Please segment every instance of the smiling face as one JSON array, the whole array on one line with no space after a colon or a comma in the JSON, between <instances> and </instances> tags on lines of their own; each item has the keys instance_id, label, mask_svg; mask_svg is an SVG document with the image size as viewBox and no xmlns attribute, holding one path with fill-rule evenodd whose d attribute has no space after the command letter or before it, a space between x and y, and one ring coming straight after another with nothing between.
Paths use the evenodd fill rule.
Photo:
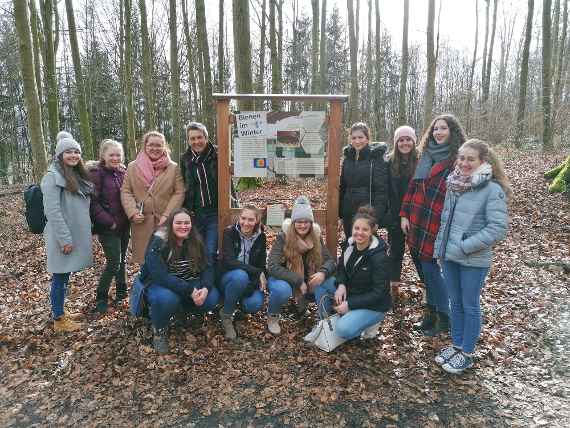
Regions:
<instances>
[{"instance_id":1,"label":"smiling face","mask_svg":"<svg viewBox=\"0 0 570 428\"><path fill-rule=\"evenodd\" d=\"M151 160L155 161L159 159L164 155L165 151L165 141L161 137L157 136L150 136L147 140L145 147L145 152Z\"/></svg>"},{"instance_id":2,"label":"smiling face","mask_svg":"<svg viewBox=\"0 0 570 428\"><path fill-rule=\"evenodd\" d=\"M357 151L359 151L366 147L368 145L369 141L364 132L359 130L353 130L350 136L351 142L352 147Z\"/></svg>"},{"instance_id":3,"label":"smiling face","mask_svg":"<svg viewBox=\"0 0 570 428\"><path fill-rule=\"evenodd\" d=\"M175 215L173 219L172 228L173 233L177 240L182 241L188 237L192 228L192 224L190 216L183 212Z\"/></svg>"},{"instance_id":4,"label":"smiling face","mask_svg":"<svg viewBox=\"0 0 570 428\"><path fill-rule=\"evenodd\" d=\"M257 219L256 214L254 211L248 209L244 209L240 214L238 222L240 227L241 232L245 235L248 236L252 235L253 232L257 223Z\"/></svg>"},{"instance_id":5,"label":"smiling face","mask_svg":"<svg viewBox=\"0 0 570 428\"><path fill-rule=\"evenodd\" d=\"M63 164L70 167L74 167L78 164L81 159L81 153L79 150L73 149L68 149L62 153L62 158Z\"/></svg>"},{"instance_id":6,"label":"smiling face","mask_svg":"<svg viewBox=\"0 0 570 428\"><path fill-rule=\"evenodd\" d=\"M354 222L352 229L352 236L357 246L363 248L369 245L373 234L372 228L369 222L366 219L360 218Z\"/></svg>"},{"instance_id":7,"label":"smiling face","mask_svg":"<svg viewBox=\"0 0 570 428\"><path fill-rule=\"evenodd\" d=\"M198 154L203 152L207 146L207 140L204 134L201 130L194 129L190 129L188 132L188 143L193 151Z\"/></svg>"},{"instance_id":8,"label":"smiling face","mask_svg":"<svg viewBox=\"0 0 570 428\"><path fill-rule=\"evenodd\" d=\"M461 175L466 176L470 176L483 162L478 151L472 148L463 148L459 150L458 155L457 161L458 165Z\"/></svg>"},{"instance_id":9,"label":"smiling face","mask_svg":"<svg viewBox=\"0 0 570 428\"><path fill-rule=\"evenodd\" d=\"M449 127L446 121L442 119L440 119L435 122L432 135L437 144L441 144L445 143L448 139L450 132Z\"/></svg>"},{"instance_id":10,"label":"smiling face","mask_svg":"<svg viewBox=\"0 0 570 428\"><path fill-rule=\"evenodd\" d=\"M413 149L414 145L414 141L411 137L407 136L401 136L396 143L398 151L403 155L407 155L410 154Z\"/></svg>"},{"instance_id":11,"label":"smiling face","mask_svg":"<svg viewBox=\"0 0 570 428\"><path fill-rule=\"evenodd\" d=\"M298 235L303 238L307 236L310 231L312 226L312 222L308 220L302 219L300 220L296 220L294 223L295 230Z\"/></svg>"},{"instance_id":12,"label":"smiling face","mask_svg":"<svg viewBox=\"0 0 570 428\"><path fill-rule=\"evenodd\" d=\"M123 154L121 150L117 147L111 147L106 150L103 156L106 168L117 169L121 166Z\"/></svg>"}]
</instances>

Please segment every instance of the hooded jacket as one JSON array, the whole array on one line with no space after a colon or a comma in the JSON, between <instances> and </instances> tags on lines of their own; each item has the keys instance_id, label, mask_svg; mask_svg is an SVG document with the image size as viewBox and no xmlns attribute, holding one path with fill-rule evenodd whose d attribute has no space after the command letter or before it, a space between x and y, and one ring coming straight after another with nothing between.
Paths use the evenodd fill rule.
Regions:
<instances>
[{"instance_id":1,"label":"hooded jacket","mask_svg":"<svg viewBox=\"0 0 570 428\"><path fill-rule=\"evenodd\" d=\"M386 143L375 143L368 145L360 151L358 159L356 159L356 150L350 145L344 148L344 159L341 170L339 202L339 217L346 221L351 222L359 207L369 204L374 208L379 224L385 226L385 222L388 212L388 191L389 187L388 180L388 164L384 158L387 148Z\"/></svg>"},{"instance_id":2,"label":"hooded jacket","mask_svg":"<svg viewBox=\"0 0 570 428\"><path fill-rule=\"evenodd\" d=\"M121 202L121 188L127 170L122 166L118 169L107 168L100 162L89 164L87 166L92 181L94 185L94 191L92 196L90 209L91 217L94 223L94 233L100 233L104 232L109 233L120 234L129 228L129 222ZM110 229L113 224L117 225L114 231Z\"/></svg>"},{"instance_id":3,"label":"hooded jacket","mask_svg":"<svg viewBox=\"0 0 570 428\"><path fill-rule=\"evenodd\" d=\"M366 251L355 263L351 271L347 270L346 265L355 247L354 239L350 237L347 245L339 259L336 280L337 285L344 284L347 290L347 302L350 310L359 309L367 309L382 312L388 311L392 305L389 289L389 259L387 255L385 242L380 238L372 235L372 242Z\"/></svg>"}]
</instances>

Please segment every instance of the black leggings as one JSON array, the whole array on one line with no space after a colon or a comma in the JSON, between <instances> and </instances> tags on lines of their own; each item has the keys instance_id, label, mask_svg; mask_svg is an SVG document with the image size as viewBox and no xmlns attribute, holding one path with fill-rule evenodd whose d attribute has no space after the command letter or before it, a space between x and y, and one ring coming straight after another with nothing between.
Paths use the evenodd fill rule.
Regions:
<instances>
[{"instance_id":1,"label":"black leggings","mask_svg":"<svg viewBox=\"0 0 570 428\"><path fill-rule=\"evenodd\" d=\"M401 279L402 263L405 250L405 236L400 227L395 226L388 228L388 237L390 248L390 280L398 283ZM410 249L410 253L411 257L421 281L424 282L424 279L419 258L416 252Z\"/></svg>"}]
</instances>

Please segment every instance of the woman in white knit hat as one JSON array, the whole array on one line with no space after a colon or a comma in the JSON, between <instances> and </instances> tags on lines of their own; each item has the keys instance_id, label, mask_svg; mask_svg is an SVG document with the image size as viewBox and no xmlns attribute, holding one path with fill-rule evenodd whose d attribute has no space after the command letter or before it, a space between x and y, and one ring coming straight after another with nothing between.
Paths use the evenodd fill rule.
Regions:
<instances>
[{"instance_id":1,"label":"woman in white knit hat","mask_svg":"<svg viewBox=\"0 0 570 428\"><path fill-rule=\"evenodd\" d=\"M53 275L51 284L50 299L55 332L72 332L80 329L81 325L73 321L74 315L64 313L65 289L71 273L83 270L92 265L92 242L90 213L90 196L94 188L81 158L81 147L68 132L63 131L58 134L54 158L41 182L44 210L47 221L44 231L47 261L47 270Z\"/></svg>"},{"instance_id":2,"label":"woman in white knit hat","mask_svg":"<svg viewBox=\"0 0 570 428\"><path fill-rule=\"evenodd\" d=\"M298 310L304 313L307 295L313 295L317 287L324 286L330 282L333 286L335 280L333 276L336 266L335 261L323 243L320 226L315 222L310 202L306 197L300 196L295 202L292 211L291 218L284 221L281 231L274 242L269 254L267 268L269 277L267 287L269 291L268 316L268 330L275 335L280 334L279 317L282 306L287 302L294 292Z\"/></svg>"}]
</instances>

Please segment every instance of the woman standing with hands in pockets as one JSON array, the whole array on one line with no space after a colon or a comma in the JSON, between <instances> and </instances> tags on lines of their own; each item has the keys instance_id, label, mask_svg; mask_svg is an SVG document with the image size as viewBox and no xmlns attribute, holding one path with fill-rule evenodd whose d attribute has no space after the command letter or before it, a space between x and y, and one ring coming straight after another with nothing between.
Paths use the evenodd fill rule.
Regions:
<instances>
[{"instance_id":1,"label":"woman standing with hands in pockets","mask_svg":"<svg viewBox=\"0 0 570 428\"><path fill-rule=\"evenodd\" d=\"M483 285L491 264L493 244L505 237L507 226L507 202L512 193L501 163L491 148L483 141L472 139L461 146L455 170L447 177L447 190L440 228L435 245L435 255L443 270L443 276L451 301L451 330L452 344L442 349L434 360L447 372L458 374L473 366L473 354L481 329L481 319L480 298Z\"/></svg>"},{"instance_id":2,"label":"woman standing with hands in pockets","mask_svg":"<svg viewBox=\"0 0 570 428\"><path fill-rule=\"evenodd\" d=\"M142 138L143 146L136 159L129 164L121 192L121 200L126 213L131 222L132 240L132 260L137 263L143 263L145 251L151 236L157 227L163 225L171 212L175 209L181 207L184 199L184 183L178 165L170 159L164 135L156 131L149 131Z\"/></svg>"},{"instance_id":3,"label":"woman standing with hands in pockets","mask_svg":"<svg viewBox=\"0 0 570 428\"><path fill-rule=\"evenodd\" d=\"M411 250L417 252L420 260L426 288L427 305L420 328L426 336L432 336L449 330L449 299L439 267L435 261L434 248L435 241L440 225L440 219L445 197L447 176L453 169L458 149L465 141L465 134L459 122L453 115L443 114L434 119L422 138L419 146L420 158L403 200L400 212L402 230L406 236L406 240Z\"/></svg>"}]
</instances>

